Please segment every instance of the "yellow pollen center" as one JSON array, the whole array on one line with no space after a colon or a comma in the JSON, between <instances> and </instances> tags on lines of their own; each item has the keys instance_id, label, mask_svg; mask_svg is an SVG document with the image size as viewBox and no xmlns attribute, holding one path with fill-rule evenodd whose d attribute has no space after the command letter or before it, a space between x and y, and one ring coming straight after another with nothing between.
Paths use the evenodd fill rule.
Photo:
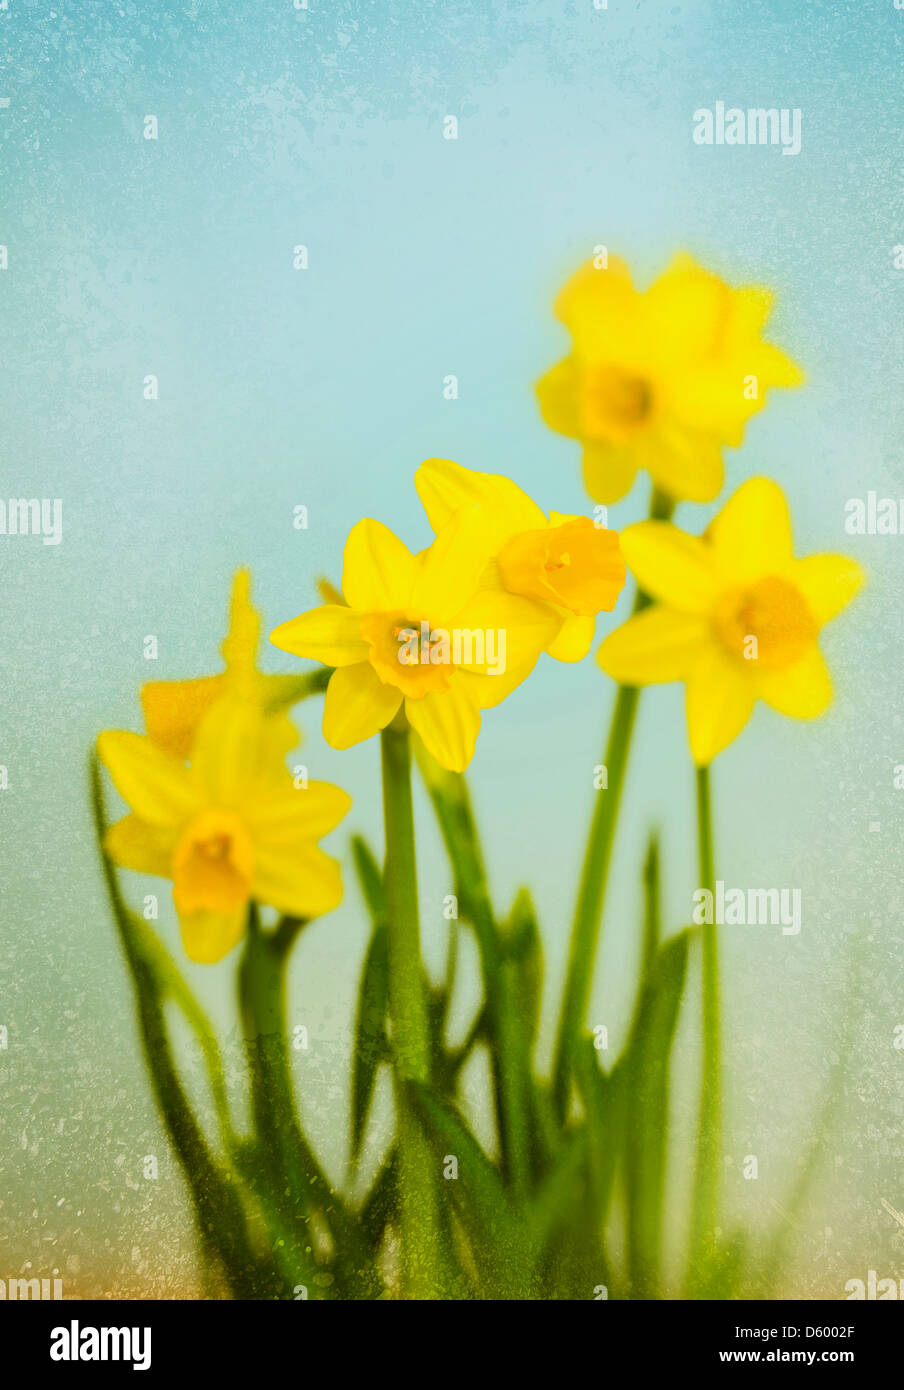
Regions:
<instances>
[{"instance_id":1,"label":"yellow pollen center","mask_svg":"<svg viewBox=\"0 0 904 1390\"><path fill-rule=\"evenodd\" d=\"M647 425L652 414L654 402L650 381L617 367L608 365L587 369L585 376L585 387L582 397L583 426L585 437L608 442L623 443Z\"/></svg>"},{"instance_id":2,"label":"yellow pollen center","mask_svg":"<svg viewBox=\"0 0 904 1390\"><path fill-rule=\"evenodd\" d=\"M453 669L448 644L435 634L430 624L396 613L377 612L366 615L361 621L360 635L369 645L369 660L381 681L396 687L408 698L418 699L429 693L448 690Z\"/></svg>"},{"instance_id":3,"label":"yellow pollen center","mask_svg":"<svg viewBox=\"0 0 904 1390\"><path fill-rule=\"evenodd\" d=\"M772 672L784 670L800 659L817 638L818 625L799 590L789 582L775 575L760 580L749 588L731 590L722 597L712 618L716 634L730 653L750 663L752 670L759 668Z\"/></svg>"},{"instance_id":4,"label":"yellow pollen center","mask_svg":"<svg viewBox=\"0 0 904 1390\"><path fill-rule=\"evenodd\" d=\"M596 526L588 517L576 517L556 526L541 530L522 532L510 538L498 556L499 570L503 585L511 593L556 604L579 616L593 616L601 611L611 611L625 582L625 567L616 533Z\"/></svg>"},{"instance_id":5,"label":"yellow pollen center","mask_svg":"<svg viewBox=\"0 0 904 1390\"><path fill-rule=\"evenodd\" d=\"M234 813L216 809L207 809L190 822L183 832L174 852L172 865L175 903L180 912L187 914L203 911L229 913L241 908L250 896L254 859L253 847L246 829Z\"/></svg>"}]
</instances>

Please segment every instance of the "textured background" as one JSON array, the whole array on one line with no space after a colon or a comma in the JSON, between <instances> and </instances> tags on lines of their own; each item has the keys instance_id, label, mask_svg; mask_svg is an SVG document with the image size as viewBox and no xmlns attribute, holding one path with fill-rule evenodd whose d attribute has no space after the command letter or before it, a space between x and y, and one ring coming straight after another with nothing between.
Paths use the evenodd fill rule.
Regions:
<instances>
[{"instance_id":1,"label":"textured background","mask_svg":"<svg viewBox=\"0 0 904 1390\"><path fill-rule=\"evenodd\" d=\"M0 754L11 784L0 796L0 1019L10 1030L0 1061L0 1277L61 1271L68 1293L181 1295L198 1289L189 1217L138 1055L130 991L102 894L85 793L85 752L100 727L137 727L140 682L216 670L231 571L248 562L269 626L311 606L314 574L338 576L343 538L360 515L378 515L418 548L429 537L410 478L430 454L512 475L548 509L584 511L576 447L540 425L531 384L566 346L550 307L556 288L599 241L628 258L643 286L683 247L734 282L764 282L780 292L771 334L808 370L808 387L776 396L726 466L729 483L766 471L788 492L801 549L849 549L868 567L870 589L825 636L838 700L818 726L795 725L763 709L715 768L718 873L728 884L802 887L805 925L796 939L766 928L726 928L726 1195L734 1214L754 1226L775 1220L814 1129L825 1089L843 1067L845 1100L816 1197L804 1213L789 1295L841 1297L846 1278L904 1274L904 1232L880 1202L904 1208L901 1178L904 1058L890 1043L903 1016L900 846L904 795L891 785L904 745L899 699L903 538L844 536L845 499L901 493L903 274L892 269L892 247L903 239L899 81L904 17L891 0L612 2L454 3L203 3L11 0L0 13L0 239L10 250L0 281L2 331L0 495L63 498L63 545L0 537ZM500 900L529 878L545 925L548 1003L558 994L577 868L613 689L591 660L571 669L549 662L485 723L471 777ZM637 952L640 856L649 823L662 827L670 929L686 922L696 880L692 790L678 686L644 695L616 855L592 1017L623 1037ZM293 962L291 1019L310 1028L310 1051L293 1054L305 1121L333 1173L344 1168L351 1011L366 927L351 883L344 906L308 931ZM692 111L715 103L802 108L802 153L693 145ZM349 824L380 839L377 744L339 755L323 746L315 706L301 707L310 773L342 782L356 798ZM430 963L441 961L446 870L423 806L422 918ZM231 966L185 969L227 1035L233 1027ZM683 1029L675 1143L689 1149L695 1029ZM622 527L647 506L643 482L610 515ZM686 1175L679 1160L671 1203L679 1234ZM712 509L682 507L679 521L701 529ZM478 1065L468 1079L478 1116L485 1079ZM746 1153L759 1156L759 1181L740 1178ZM295 244L309 245L310 270L292 270ZM460 400L442 399L445 374L459 375ZM458 142L441 138L445 114L460 118ZM160 400L142 398L146 373L159 376ZM294 505L309 507L309 530L292 529ZM159 661L142 659L145 635L159 637ZM141 1175L147 1153L161 1163L156 1184ZM158 116L159 140L142 139L145 115ZM160 930L177 943L168 907ZM268 669L292 669L275 650Z\"/></svg>"}]
</instances>

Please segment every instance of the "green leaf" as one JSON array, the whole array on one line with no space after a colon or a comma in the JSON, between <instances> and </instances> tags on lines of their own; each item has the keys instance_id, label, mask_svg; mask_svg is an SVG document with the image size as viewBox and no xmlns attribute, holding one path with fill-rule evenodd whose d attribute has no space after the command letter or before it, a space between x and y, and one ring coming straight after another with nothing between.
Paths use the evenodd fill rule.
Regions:
<instances>
[{"instance_id":1,"label":"green leaf","mask_svg":"<svg viewBox=\"0 0 904 1390\"><path fill-rule=\"evenodd\" d=\"M530 1237L535 1250L535 1259L539 1258L552 1236L560 1229L572 1224L576 1213L581 1206L586 1189L586 1174L588 1158L589 1133L586 1124L567 1133L554 1167L532 1199L530 1214Z\"/></svg>"},{"instance_id":2,"label":"green leaf","mask_svg":"<svg viewBox=\"0 0 904 1390\"><path fill-rule=\"evenodd\" d=\"M523 887L516 896L505 931L503 945L506 960L513 965L513 1002L519 1016L528 1060L532 1057L539 1026L543 979L543 959L542 944L533 903L529 891Z\"/></svg>"},{"instance_id":3,"label":"green leaf","mask_svg":"<svg viewBox=\"0 0 904 1390\"><path fill-rule=\"evenodd\" d=\"M366 841L360 835L352 838L353 858L359 882L366 906L374 922L384 921L386 917L386 901L382 873L376 860Z\"/></svg>"},{"instance_id":4,"label":"green leaf","mask_svg":"<svg viewBox=\"0 0 904 1390\"><path fill-rule=\"evenodd\" d=\"M91 802L103 873L112 912L136 994L138 1023L143 1052L161 1117L185 1175L192 1198L201 1246L222 1272L235 1298L273 1296L272 1272L260 1268L232 1174L214 1158L180 1080L172 1052L164 1014L165 993L148 944L147 927L131 914L121 893L116 871L104 848L107 825L100 765L93 750L90 761Z\"/></svg>"},{"instance_id":5,"label":"green leaf","mask_svg":"<svg viewBox=\"0 0 904 1390\"><path fill-rule=\"evenodd\" d=\"M263 686L266 710L270 713L277 713L290 707L303 700L324 692L332 674L332 668L322 667L300 675L268 676Z\"/></svg>"},{"instance_id":6,"label":"green leaf","mask_svg":"<svg viewBox=\"0 0 904 1390\"><path fill-rule=\"evenodd\" d=\"M595 1233L601 1232L606 1220L614 1186L614 1180L624 1140L626 1090L624 1084L624 1069L619 1062L608 1075L600 1068L599 1055L592 1037L583 1036L575 1049L573 1063L574 1073L585 1114L588 1134L588 1222Z\"/></svg>"},{"instance_id":7,"label":"green leaf","mask_svg":"<svg viewBox=\"0 0 904 1390\"><path fill-rule=\"evenodd\" d=\"M455 1107L438 1099L424 1083L408 1081L405 1085L420 1120L430 1140L438 1164L445 1164L451 1157L457 1161L457 1176L442 1183L465 1232L480 1282L482 1297L508 1299L526 1296L525 1284L532 1262L530 1232L512 1203L500 1174L471 1132Z\"/></svg>"},{"instance_id":8,"label":"green leaf","mask_svg":"<svg viewBox=\"0 0 904 1390\"><path fill-rule=\"evenodd\" d=\"M669 1117L669 1062L684 987L690 932L683 930L655 952L642 983L635 1022L623 1062L623 1083L626 1093L624 1167L627 1208L628 1261L632 1291L635 1297L654 1298L659 1296L663 1208Z\"/></svg>"},{"instance_id":9,"label":"green leaf","mask_svg":"<svg viewBox=\"0 0 904 1390\"><path fill-rule=\"evenodd\" d=\"M385 922L380 922L373 929L362 973L356 1013L353 1066L351 1154L353 1163L359 1158L379 1065L389 1054L386 1027L388 1000L388 930Z\"/></svg>"},{"instance_id":10,"label":"green leaf","mask_svg":"<svg viewBox=\"0 0 904 1390\"><path fill-rule=\"evenodd\" d=\"M354 860L363 895L374 924L361 976L355 1022L352 1088L351 1159L354 1165L359 1159L379 1065L388 1055L387 1024L389 986L389 944L382 876L373 855L363 839L356 837L353 841Z\"/></svg>"},{"instance_id":11,"label":"green leaf","mask_svg":"<svg viewBox=\"0 0 904 1390\"><path fill-rule=\"evenodd\" d=\"M442 769L416 739L415 750L418 765L432 801L453 870L455 886L462 915L472 924L478 944L486 1010L486 1027L492 1066L496 1124L505 1175L517 1192L525 1192L530 1178L529 1104L530 1077L527 1062L530 1041L518 1015L513 992L512 970L504 959L504 948L487 887L485 864L465 778Z\"/></svg>"},{"instance_id":12,"label":"green leaf","mask_svg":"<svg viewBox=\"0 0 904 1390\"><path fill-rule=\"evenodd\" d=\"M398 1207L398 1168L399 1162L397 1150L393 1148L382 1165L360 1209L359 1220L371 1253L377 1253L387 1226L396 1216Z\"/></svg>"}]
</instances>

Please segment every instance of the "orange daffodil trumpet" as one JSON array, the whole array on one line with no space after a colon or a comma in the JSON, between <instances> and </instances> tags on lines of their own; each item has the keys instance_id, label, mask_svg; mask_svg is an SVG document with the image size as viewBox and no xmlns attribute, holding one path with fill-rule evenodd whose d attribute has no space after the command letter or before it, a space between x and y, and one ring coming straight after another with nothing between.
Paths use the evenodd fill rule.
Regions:
<instances>
[{"instance_id":1,"label":"orange daffodil trumpet","mask_svg":"<svg viewBox=\"0 0 904 1390\"><path fill-rule=\"evenodd\" d=\"M171 879L186 954L199 963L213 963L228 953L243 936L252 900L302 920L330 912L342 899L339 864L321 849L317 842L340 822L352 802L338 786L312 781L298 787L285 766L285 756L299 739L288 715L270 710L283 701L282 685L289 678L264 676L254 665L259 619L251 604L248 572L239 570L233 588L230 632L223 647L228 669L223 675L182 682L156 682L141 691L149 734L107 730L98 738L98 754L131 811L108 829L104 848L118 866Z\"/></svg>"},{"instance_id":2,"label":"orange daffodil trumpet","mask_svg":"<svg viewBox=\"0 0 904 1390\"><path fill-rule=\"evenodd\" d=\"M809 720L822 714L831 701L831 680L817 642L820 629L846 605L864 583L861 569L854 561L837 554L820 554L794 559L789 510L780 486L766 478L753 478L741 486L699 539L685 534L671 524L651 521L629 526L621 536L625 555L641 589L657 601L606 638L598 654L601 667L618 681L631 686L678 680L687 682L686 709L691 750L696 763L704 767L741 732L759 698L784 715Z\"/></svg>"},{"instance_id":3,"label":"orange daffodil trumpet","mask_svg":"<svg viewBox=\"0 0 904 1390\"><path fill-rule=\"evenodd\" d=\"M585 656L593 640L596 614L613 609L626 580L626 569L616 533L601 526L586 516L551 513L549 518L514 482L503 476L469 470L450 460L434 459L425 461L415 474L415 485L433 529L437 532L460 510L477 504L486 518L484 537L488 555L481 581L486 588L526 597L546 605L556 620L556 630L545 650L558 660L572 662Z\"/></svg>"},{"instance_id":4,"label":"orange daffodil trumpet","mask_svg":"<svg viewBox=\"0 0 904 1390\"><path fill-rule=\"evenodd\" d=\"M773 304L770 292L756 287L734 289L686 255L679 255L646 293L636 291L625 263L610 257L606 269L589 262L563 287L554 310L573 336L571 353L540 380L537 389L542 416L551 429L582 442L585 486L598 503L613 504L629 491L639 469L647 469L659 490L676 500L710 501L720 492L723 479L722 446L740 446L746 421L763 406L767 388L799 386L803 375L790 359L760 336Z\"/></svg>"},{"instance_id":5,"label":"orange daffodil trumpet","mask_svg":"<svg viewBox=\"0 0 904 1390\"><path fill-rule=\"evenodd\" d=\"M615 534L595 528L589 518L554 516L551 522L509 479L470 472L447 460L430 460L417 473L417 487L437 534L430 548L414 556L387 527L369 518L355 525L345 546L342 585L344 604L327 603L279 626L270 637L279 648L336 667L327 689L323 727L328 743L344 749L384 729L401 709L435 760L448 771L463 772L473 756L482 710L497 705L528 676L545 649L564 660L576 660L587 652L593 635L593 614L614 604L626 577Z\"/></svg>"}]
</instances>

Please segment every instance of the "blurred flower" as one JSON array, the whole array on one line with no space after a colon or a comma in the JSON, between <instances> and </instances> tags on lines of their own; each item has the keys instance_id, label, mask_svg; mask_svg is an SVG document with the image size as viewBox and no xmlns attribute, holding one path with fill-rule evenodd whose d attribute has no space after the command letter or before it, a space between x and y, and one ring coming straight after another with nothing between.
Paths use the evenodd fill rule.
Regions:
<instances>
[{"instance_id":1,"label":"blurred flower","mask_svg":"<svg viewBox=\"0 0 904 1390\"><path fill-rule=\"evenodd\" d=\"M735 738L747 722L757 697L787 716L810 719L821 714L831 702L831 680L817 642L820 628L844 607L864 583L862 572L856 562L840 555L820 554L794 559L789 511L780 486L766 478L753 478L740 487L700 538L688 536L671 524L651 521L630 526L622 533L622 549L641 589L658 601L607 637L598 653L601 667L618 681L635 686L683 679L687 684L687 715L691 750L697 765L706 765Z\"/></svg>"},{"instance_id":2,"label":"blurred flower","mask_svg":"<svg viewBox=\"0 0 904 1390\"><path fill-rule=\"evenodd\" d=\"M370 737L388 725L404 703L406 717L437 761L448 770L463 771L472 758L483 709L494 706L523 681L561 624L548 605L503 591L479 587L488 551L486 514L479 506L458 510L427 549L415 557L385 525L367 518L352 529L345 546L342 585L344 604L329 603L278 626L270 638L281 649L336 667L325 695L323 733L329 743L340 750ZM412 654L412 636L419 641Z\"/></svg>"},{"instance_id":3,"label":"blurred flower","mask_svg":"<svg viewBox=\"0 0 904 1390\"><path fill-rule=\"evenodd\" d=\"M438 533L461 508L478 504L484 513L488 563L481 584L548 604L555 616L558 627L545 650L561 661L580 661L592 643L597 612L612 610L625 583L626 571L616 532L597 526L589 517L552 512L549 518L514 482L504 476L471 471L450 460L429 459L415 473L415 484L433 530Z\"/></svg>"},{"instance_id":4,"label":"blurred flower","mask_svg":"<svg viewBox=\"0 0 904 1390\"><path fill-rule=\"evenodd\" d=\"M163 749L184 760L189 756L195 733L202 717L222 695L230 692L257 703L276 718L284 718L283 707L298 698L297 681L292 677L264 674L257 669L256 658L260 632L260 618L250 599L251 578L248 569L239 569L234 576L231 595L229 630L221 648L227 670L218 675L175 681L156 681L145 684L141 691L141 701L148 735Z\"/></svg>"},{"instance_id":5,"label":"blurred flower","mask_svg":"<svg viewBox=\"0 0 904 1390\"><path fill-rule=\"evenodd\" d=\"M614 504L629 491L639 468L648 469L657 488L675 499L710 501L721 489L723 478L722 445L740 446L746 421L763 406L767 387L800 385L803 374L780 350L764 342L760 334L772 308L772 294L761 288L733 289L682 253L645 294L634 290L626 264L612 257L606 270L588 263L569 281L556 300L555 313L572 333L572 353L542 378L537 387L542 416L551 428L582 442L585 485L594 500Z\"/></svg>"},{"instance_id":6,"label":"blurred flower","mask_svg":"<svg viewBox=\"0 0 904 1390\"><path fill-rule=\"evenodd\" d=\"M313 782L297 789L285 766L286 730L282 721L269 720L257 704L228 692L201 716L190 752L191 765L159 747L151 737L123 731L105 731L98 738L98 754L132 812L107 831L106 850L116 864L136 871L171 878L185 949L195 962L215 963L242 938L251 899L305 920L331 911L343 896L338 864L318 847L317 840L335 827L351 806L348 794L332 784Z\"/></svg>"}]
</instances>

